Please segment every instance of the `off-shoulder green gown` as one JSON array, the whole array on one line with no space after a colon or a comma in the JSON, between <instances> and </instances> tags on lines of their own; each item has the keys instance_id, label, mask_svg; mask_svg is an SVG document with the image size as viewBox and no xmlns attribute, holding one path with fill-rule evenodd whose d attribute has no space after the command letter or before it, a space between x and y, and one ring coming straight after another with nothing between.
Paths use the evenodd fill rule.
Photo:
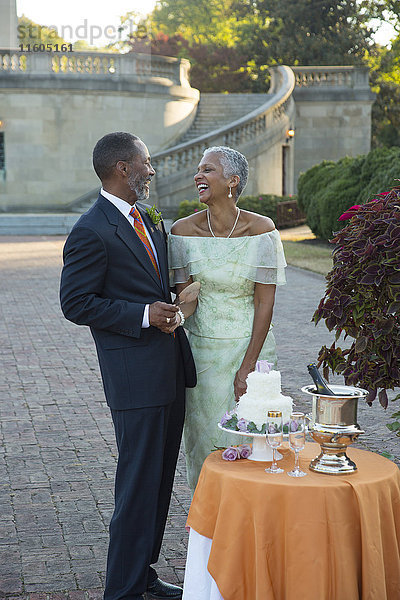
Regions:
<instances>
[{"instance_id":1,"label":"off-shoulder green gown","mask_svg":"<svg viewBox=\"0 0 400 600\"><path fill-rule=\"evenodd\" d=\"M172 283L185 283L191 275L194 281L199 281L201 285L197 308L194 314L186 320L185 325L195 361L198 379L197 387L186 391L186 415L184 433L184 442L189 486L194 490L204 458L217 446L228 446L239 442L235 437L218 429L217 424L224 413L235 406L233 383L235 375L242 361L251 337L254 313L254 288L256 283L279 285L285 283L284 268L286 264L279 234L277 229L263 234L233 238L218 238L169 235L169 262ZM276 353L274 336L270 330L258 359L264 359L276 364Z\"/></svg>"}]
</instances>

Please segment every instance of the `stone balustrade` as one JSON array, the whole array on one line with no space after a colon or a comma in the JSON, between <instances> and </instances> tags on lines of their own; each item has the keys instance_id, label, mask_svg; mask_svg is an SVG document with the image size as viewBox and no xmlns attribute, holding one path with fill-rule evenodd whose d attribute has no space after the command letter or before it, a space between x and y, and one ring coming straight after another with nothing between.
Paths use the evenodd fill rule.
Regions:
<instances>
[{"instance_id":1,"label":"stone balustrade","mask_svg":"<svg viewBox=\"0 0 400 600\"><path fill-rule=\"evenodd\" d=\"M185 87L190 87L188 77L190 64L187 60L148 54L129 53L125 54L71 51L73 52L24 52L5 49L0 49L0 76L27 75L49 75L61 78L74 77L83 75L88 78L108 77L112 76L127 79L165 79L173 84Z\"/></svg>"},{"instance_id":2,"label":"stone balustrade","mask_svg":"<svg viewBox=\"0 0 400 600\"><path fill-rule=\"evenodd\" d=\"M27 56L25 53L7 50L5 49L0 49L0 74L4 72L9 73L23 73L27 71Z\"/></svg>"},{"instance_id":3,"label":"stone balustrade","mask_svg":"<svg viewBox=\"0 0 400 600\"><path fill-rule=\"evenodd\" d=\"M368 67L352 66L297 66L292 68L295 75L296 83L296 88L307 88L311 87L326 88L369 88L369 71Z\"/></svg>"}]
</instances>

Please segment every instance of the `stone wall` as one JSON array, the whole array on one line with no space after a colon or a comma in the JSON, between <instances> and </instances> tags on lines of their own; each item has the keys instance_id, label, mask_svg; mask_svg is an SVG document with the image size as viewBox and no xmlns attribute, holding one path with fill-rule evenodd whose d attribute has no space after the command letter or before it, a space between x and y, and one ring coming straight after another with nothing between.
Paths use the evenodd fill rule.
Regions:
<instances>
[{"instance_id":1,"label":"stone wall","mask_svg":"<svg viewBox=\"0 0 400 600\"><path fill-rule=\"evenodd\" d=\"M368 67L292 67L296 77L294 96L296 108L294 176L296 184L300 174L323 160L337 160L345 156L355 156L369 152L371 137L371 109L376 96L370 91Z\"/></svg>"},{"instance_id":2,"label":"stone wall","mask_svg":"<svg viewBox=\"0 0 400 600\"><path fill-rule=\"evenodd\" d=\"M112 131L129 131L145 139L151 154L171 145L191 125L200 94L188 84L188 62L172 58L131 55L106 55L74 53L69 56L29 55L0 52L0 108L0 117L5 138L5 171L0 178L0 211L63 209L71 202L98 184L91 163L91 154L96 141L103 135Z\"/></svg>"},{"instance_id":3,"label":"stone wall","mask_svg":"<svg viewBox=\"0 0 400 600\"><path fill-rule=\"evenodd\" d=\"M193 176L204 148L213 145L229 145L243 151L249 161L251 171L246 194L270 193L295 193L298 175L324 159L336 160L346 155L353 156L370 151L371 108L375 97L369 89L368 69L357 67L282 67L272 70L272 86L257 109L206 134L181 144L177 142L193 123L200 93L189 86L188 61L166 57L134 54L62 53L24 53L0 49L0 128L4 131L6 169L0 172L0 213L82 210L96 197L99 184L91 166L91 155L94 144L105 133L118 130L131 131L144 139L155 159L157 178L152 190L152 198L170 217L174 217L179 201L196 197ZM295 128L294 140L287 137L288 128ZM221 107L219 103L215 110L216 123Z\"/></svg>"}]
</instances>

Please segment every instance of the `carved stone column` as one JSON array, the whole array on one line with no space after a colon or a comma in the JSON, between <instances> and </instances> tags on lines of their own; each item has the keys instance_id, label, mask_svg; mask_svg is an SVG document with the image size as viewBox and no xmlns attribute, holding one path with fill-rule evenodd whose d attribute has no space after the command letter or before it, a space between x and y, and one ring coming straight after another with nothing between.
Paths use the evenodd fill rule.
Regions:
<instances>
[{"instance_id":1,"label":"carved stone column","mask_svg":"<svg viewBox=\"0 0 400 600\"><path fill-rule=\"evenodd\" d=\"M18 25L16 7L16 0L0 0L0 48L18 48L17 25Z\"/></svg>"}]
</instances>

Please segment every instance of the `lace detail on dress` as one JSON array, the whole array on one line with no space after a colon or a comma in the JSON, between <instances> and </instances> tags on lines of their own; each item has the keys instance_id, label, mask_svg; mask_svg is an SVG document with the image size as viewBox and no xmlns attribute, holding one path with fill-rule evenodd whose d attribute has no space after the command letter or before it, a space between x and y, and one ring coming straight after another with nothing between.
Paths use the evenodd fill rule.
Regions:
<instances>
[{"instance_id":1,"label":"lace detail on dress","mask_svg":"<svg viewBox=\"0 0 400 600\"><path fill-rule=\"evenodd\" d=\"M171 284L184 283L192 276L208 270L224 266L229 269L229 265L234 266L237 275L256 283L283 285L286 281L284 270L286 263L279 232L276 230L255 236L248 236L236 238L219 238L180 236L170 234L168 246Z\"/></svg>"}]
</instances>

